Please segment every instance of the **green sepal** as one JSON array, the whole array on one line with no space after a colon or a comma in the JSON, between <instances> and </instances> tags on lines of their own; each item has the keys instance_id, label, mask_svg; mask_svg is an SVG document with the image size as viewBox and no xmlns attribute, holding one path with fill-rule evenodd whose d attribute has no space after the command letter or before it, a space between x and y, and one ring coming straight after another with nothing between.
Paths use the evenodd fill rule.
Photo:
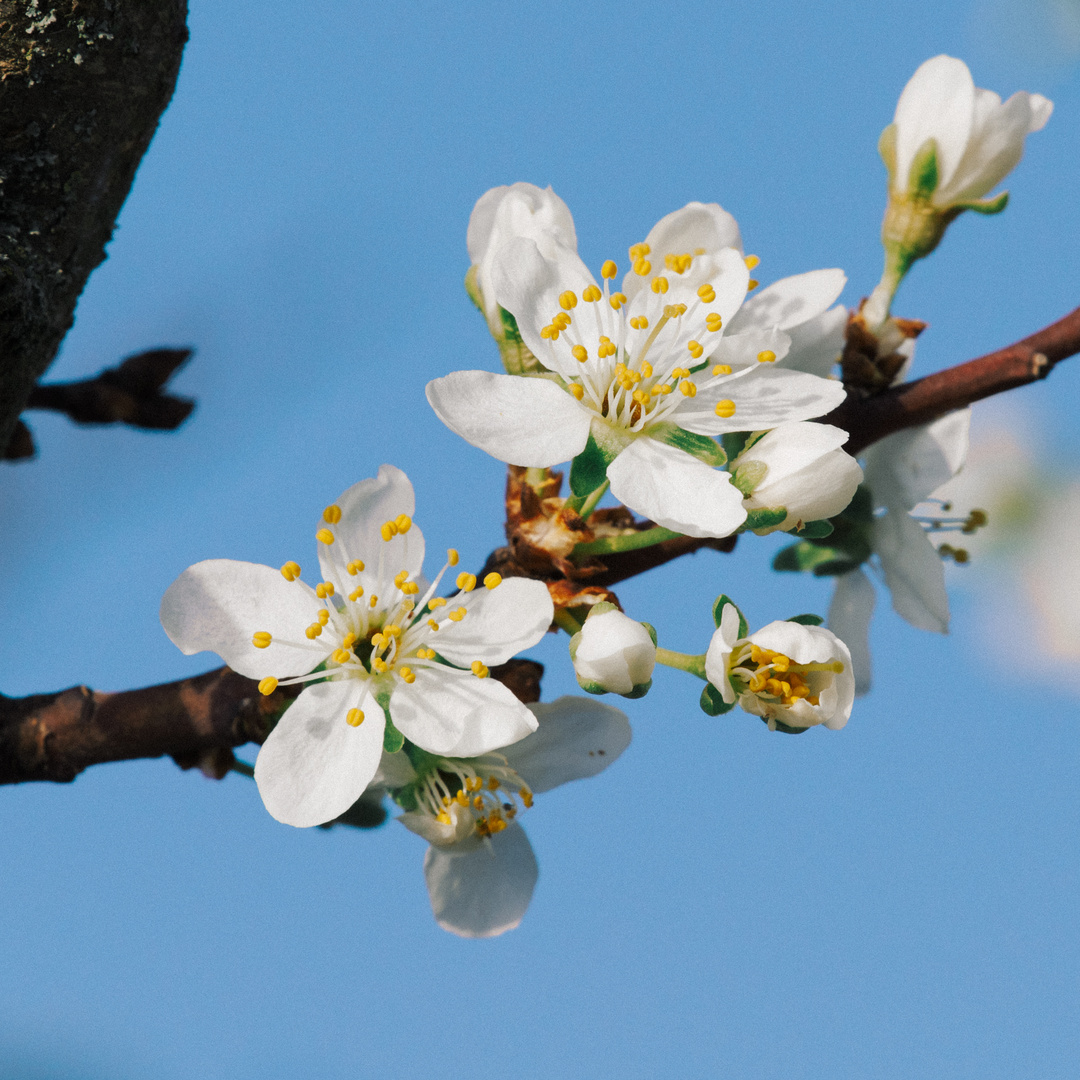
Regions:
<instances>
[{"instance_id":1,"label":"green sepal","mask_svg":"<svg viewBox=\"0 0 1080 1080\"><path fill-rule=\"evenodd\" d=\"M498 309L501 323L506 341L516 344L524 343L514 315L500 306Z\"/></svg>"},{"instance_id":2,"label":"green sepal","mask_svg":"<svg viewBox=\"0 0 1080 1080\"><path fill-rule=\"evenodd\" d=\"M388 814L382 803L382 796L375 798L364 795L353 804L350 808L333 820L319 825L321 829L327 830L337 825L345 825L362 829L370 829L379 827L387 821Z\"/></svg>"},{"instance_id":3,"label":"green sepal","mask_svg":"<svg viewBox=\"0 0 1080 1080\"><path fill-rule=\"evenodd\" d=\"M658 646L658 636L654 626L647 622L642 621L641 624L648 632L654 646Z\"/></svg>"},{"instance_id":4,"label":"green sepal","mask_svg":"<svg viewBox=\"0 0 1080 1080\"><path fill-rule=\"evenodd\" d=\"M830 536L834 531L834 525L829 519L820 519L815 521L804 522L802 528L794 530L794 534L804 539L821 539Z\"/></svg>"},{"instance_id":5,"label":"green sepal","mask_svg":"<svg viewBox=\"0 0 1080 1080\"><path fill-rule=\"evenodd\" d=\"M470 267L465 276L464 283L466 292L470 299L481 313L484 313L484 303L482 293L478 280L478 273L479 267L475 264Z\"/></svg>"},{"instance_id":6,"label":"green sepal","mask_svg":"<svg viewBox=\"0 0 1080 1080\"><path fill-rule=\"evenodd\" d=\"M649 436L689 454L711 466L718 467L725 465L728 460L727 452L713 438L688 431L671 422L665 421L649 427Z\"/></svg>"},{"instance_id":7,"label":"green sepal","mask_svg":"<svg viewBox=\"0 0 1080 1080\"><path fill-rule=\"evenodd\" d=\"M801 614L788 618L786 621L808 626L820 626L824 622L823 618L815 614Z\"/></svg>"},{"instance_id":8,"label":"green sepal","mask_svg":"<svg viewBox=\"0 0 1080 1080\"><path fill-rule=\"evenodd\" d=\"M936 138L930 137L920 146L913 159L908 173L908 194L913 199L929 201L938 187L939 173Z\"/></svg>"},{"instance_id":9,"label":"green sepal","mask_svg":"<svg viewBox=\"0 0 1080 1080\"><path fill-rule=\"evenodd\" d=\"M648 692L652 685L651 678L648 682L635 685L630 692L618 695L628 699L635 699L643 697Z\"/></svg>"},{"instance_id":10,"label":"green sepal","mask_svg":"<svg viewBox=\"0 0 1080 1080\"><path fill-rule=\"evenodd\" d=\"M387 753L393 754L401 750L405 742L404 735L396 728L387 711L386 716L386 725L384 730L383 745L383 750Z\"/></svg>"},{"instance_id":11,"label":"green sepal","mask_svg":"<svg viewBox=\"0 0 1080 1080\"><path fill-rule=\"evenodd\" d=\"M732 483L744 496L749 497L764 479L768 471L768 467L763 461L751 459L741 463L736 470L733 476Z\"/></svg>"},{"instance_id":12,"label":"green sepal","mask_svg":"<svg viewBox=\"0 0 1080 1080\"><path fill-rule=\"evenodd\" d=\"M572 462L570 474L570 487L573 494L584 499L607 480L606 472L607 467L616 455L606 453L590 432L585 448Z\"/></svg>"},{"instance_id":13,"label":"green sepal","mask_svg":"<svg viewBox=\"0 0 1080 1080\"><path fill-rule=\"evenodd\" d=\"M606 688L597 683L584 681L579 677L577 680L580 688L587 693L595 695L602 695L609 692Z\"/></svg>"},{"instance_id":14,"label":"green sepal","mask_svg":"<svg viewBox=\"0 0 1080 1080\"><path fill-rule=\"evenodd\" d=\"M771 507L769 508L761 508L749 511L743 528L751 531L759 529L772 528L782 523L788 517L788 510L784 507Z\"/></svg>"},{"instance_id":15,"label":"green sepal","mask_svg":"<svg viewBox=\"0 0 1080 1080\"><path fill-rule=\"evenodd\" d=\"M702 691L699 702L701 708L708 716L717 716L731 711L735 706L735 702L729 703L725 702L720 692L709 682Z\"/></svg>"},{"instance_id":16,"label":"green sepal","mask_svg":"<svg viewBox=\"0 0 1080 1080\"><path fill-rule=\"evenodd\" d=\"M747 442L751 438L752 432L728 432L721 435L721 441L725 452L729 461L734 461L742 452Z\"/></svg>"},{"instance_id":17,"label":"green sepal","mask_svg":"<svg viewBox=\"0 0 1080 1080\"><path fill-rule=\"evenodd\" d=\"M581 631L579 631L572 635L569 642L569 652L572 664L576 657L576 653L582 637Z\"/></svg>"},{"instance_id":18,"label":"green sepal","mask_svg":"<svg viewBox=\"0 0 1080 1080\"><path fill-rule=\"evenodd\" d=\"M897 128L895 122L883 129L878 141L878 151L886 167L891 181L896 169Z\"/></svg>"},{"instance_id":19,"label":"green sepal","mask_svg":"<svg viewBox=\"0 0 1080 1080\"><path fill-rule=\"evenodd\" d=\"M838 549L819 545L808 541L801 541L780 550L772 560L772 568L777 571L811 572L816 576L826 576L841 575L859 567L862 562L851 558Z\"/></svg>"},{"instance_id":20,"label":"green sepal","mask_svg":"<svg viewBox=\"0 0 1080 1080\"><path fill-rule=\"evenodd\" d=\"M977 213L988 216L997 214L1004 210L1009 200L1009 193L1006 191L991 199L977 200L967 202L952 204L955 208L962 210L971 210Z\"/></svg>"},{"instance_id":21,"label":"green sepal","mask_svg":"<svg viewBox=\"0 0 1080 1080\"><path fill-rule=\"evenodd\" d=\"M739 618L738 639L746 638L748 631L748 624L740 608L728 596L721 594L714 603L712 611L715 626L719 628L721 624L724 605L730 605L735 608Z\"/></svg>"},{"instance_id":22,"label":"green sepal","mask_svg":"<svg viewBox=\"0 0 1080 1080\"><path fill-rule=\"evenodd\" d=\"M774 719L773 724L775 725L774 730L784 733L795 735L799 735L804 733L810 729L807 727L792 727ZM769 722L767 718L761 717L762 721L768 726Z\"/></svg>"},{"instance_id":23,"label":"green sepal","mask_svg":"<svg viewBox=\"0 0 1080 1080\"><path fill-rule=\"evenodd\" d=\"M586 622L589 618L612 611L620 611L619 607L615 604L608 601L600 601L590 607L586 616Z\"/></svg>"}]
</instances>

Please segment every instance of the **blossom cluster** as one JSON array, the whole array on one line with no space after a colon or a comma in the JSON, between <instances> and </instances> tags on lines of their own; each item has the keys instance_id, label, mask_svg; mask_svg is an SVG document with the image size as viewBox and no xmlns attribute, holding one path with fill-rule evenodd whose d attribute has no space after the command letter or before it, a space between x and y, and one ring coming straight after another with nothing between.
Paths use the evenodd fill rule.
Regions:
<instances>
[{"instance_id":1,"label":"blossom cluster","mask_svg":"<svg viewBox=\"0 0 1080 1080\"><path fill-rule=\"evenodd\" d=\"M963 62L939 56L923 65L906 88L880 146L889 172L885 273L868 301L852 312L837 303L847 279L839 268L811 270L759 286L760 258L746 253L736 219L716 203L693 202L668 214L628 250L623 269L610 257L593 273L579 255L572 212L554 191L523 182L491 189L478 200L469 223L467 287L498 345L504 370L451 371L427 385L427 399L438 418L467 443L526 473L543 526L528 541L548 572L463 570L453 548L429 582L411 481L388 463L327 506L315 528L319 581L307 585L296 561L277 568L224 559L202 561L183 572L164 595L160 615L167 634L187 654L209 649L257 683L273 715L252 773L269 814L287 825L306 827L356 820L357 809L392 799L406 828L429 842L423 872L438 924L462 936L491 936L519 924L539 873L520 819L538 796L568 781L596 776L628 748L632 734L625 713L588 695L525 703L499 678L499 668L559 628L570 633L569 658L584 694L644 697L659 663L701 679L700 709L714 718L739 707L777 733L842 728L871 679L868 629L879 575L900 615L919 628L945 633L949 618L941 554L963 561L957 548L932 543L931 532L973 530L986 522L981 510L955 519L931 500L965 463L970 416L967 409L885 438L856 458L845 450L848 433L827 418L852 393L872 393L906 378L921 325L890 316L892 298L911 263L929 253L961 210L997 213L1006 197L984 198L1020 158L1025 136L1044 125L1053 106L1039 95L1017 94L1006 102L975 86ZM682 537L716 541L741 533L791 535L773 567L836 578L828 628L813 614L771 621L753 632L738 605L725 594L711 602L715 631L696 653L669 649L651 624L632 618L605 589L563 591L566 567ZM570 494L563 498L551 467L568 463Z\"/></svg>"}]
</instances>

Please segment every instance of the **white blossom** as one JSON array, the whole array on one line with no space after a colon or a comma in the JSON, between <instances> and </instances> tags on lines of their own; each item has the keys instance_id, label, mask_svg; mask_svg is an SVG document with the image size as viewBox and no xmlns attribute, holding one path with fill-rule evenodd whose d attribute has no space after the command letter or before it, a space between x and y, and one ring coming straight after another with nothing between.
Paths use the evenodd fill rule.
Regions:
<instances>
[{"instance_id":1,"label":"white blossom","mask_svg":"<svg viewBox=\"0 0 1080 1080\"><path fill-rule=\"evenodd\" d=\"M854 678L849 650L843 641L823 627L788 621L775 621L746 637L739 637L740 615L732 603L724 604L719 625L712 638L705 659L705 674L728 706L736 703L749 713L764 718L773 731L779 725L796 730L821 724L836 731L847 723L854 698Z\"/></svg>"},{"instance_id":2,"label":"white blossom","mask_svg":"<svg viewBox=\"0 0 1080 1080\"><path fill-rule=\"evenodd\" d=\"M579 684L591 693L610 692L626 695L643 693L649 686L656 660L656 645L647 627L642 623L632 619L616 608L605 604L593 606L579 633L574 635L570 643L571 657Z\"/></svg>"},{"instance_id":3,"label":"white blossom","mask_svg":"<svg viewBox=\"0 0 1080 1080\"><path fill-rule=\"evenodd\" d=\"M316 535L322 580L314 589L300 580L300 566L290 561L280 569L223 559L200 562L182 573L162 598L161 621L169 637L187 654L211 649L238 673L258 680L265 695L282 685L308 684L279 720L260 750L254 773L267 810L281 822L303 827L331 821L353 804L374 776L382 754L387 714L400 734L428 752L461 756L479 755L523 738L536 728L535 718L501 682L488 678L489 665L499 664L544 637L554 614L547 588L540 582L489 574L480 590L473 574L460 573L457 593L448 599L434 595L444 572L458 561L454 550L431 586L422 583L424 537L412 521L415 494L404 472L385 464L376 478L358 482L325 511Z\"/></svg>"}]
</instances>

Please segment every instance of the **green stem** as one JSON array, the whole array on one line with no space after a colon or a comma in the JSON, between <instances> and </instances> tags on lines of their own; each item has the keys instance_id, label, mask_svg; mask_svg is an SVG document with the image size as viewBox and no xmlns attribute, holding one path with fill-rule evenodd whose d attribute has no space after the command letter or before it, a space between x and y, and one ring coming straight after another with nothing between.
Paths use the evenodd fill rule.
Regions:
<instances>
[{"instance_id":1,"label":"green stem","mask_svg":"<svg viewBox=\"0 0 1080 1080\"><path fill-rule=\"evenodd\" d=\"M566 608L555 609L554 620L557 625L571 636L581 631L582 627L582 623Z\"/></svg>"},{"instance_id":2,"label":"green stem","mask_svg":"<svg viewBox=\"0 0 1080 1080\"><path fill-rule=\"evenodd\" d=\"M667 540L679 538L682 534L656 525L655 527L630 534L602 538L590 542L577 544L572 551L573 557L608 554L630 551L653 546Z\"/></svg>"},{"instance_id":3,"label":"green stem","mask_svg":"<svg viewBox=\"0 0 1080 1080\"><path fill-rule=\"evenodd\" d=\"M235 759L230 770L250 778L254 778L254 767L239 759Z\"/></svg>"},{"instance_id":4,"label":"green stem","mask_svg":"<svg viewBox=\"0 0 1080 1080\"><path fill-rule=\"evenodd\" d=\"M578 512L582 519L587 519L610 486L610 481L605 478L605 481L591 493L586 498Z\"/></svg>"},{"instance_id":5,"label":"green stem","mask_svg":"<svg viewBox=\"0 0 1080 1080\"><path fill-rule=\"evenodd\" d=\"M662 648L656 648L656 662L688 673L707 681L707 677L705 673L705 654L692 655Z\"/></svg>"}]
</instances>

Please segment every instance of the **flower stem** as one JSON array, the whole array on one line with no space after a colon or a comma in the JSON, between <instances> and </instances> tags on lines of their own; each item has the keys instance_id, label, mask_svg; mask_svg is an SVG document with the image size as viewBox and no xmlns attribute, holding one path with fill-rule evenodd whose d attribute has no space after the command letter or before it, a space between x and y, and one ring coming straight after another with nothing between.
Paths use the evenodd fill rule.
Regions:
<instances>
[{"instance_id":1,"label":"flower stem","mask_svg":"<svg viewBox=\"0 0 1080 1080\"><path fill-rule=\"evenodd\" d=\"M554 616L554 620L557 625L571 636L581 631L582 627L582 623L566 608L556 608Z\"/></svg>"},{"instance_id":2,"label":"flower stem","mask_svg":"<svg viewBox=\"0 0 1080 1080\"><path fill-rule=\"evenodd\" d=\"M692 655L662 648L657 648L655 658L658 663L689 673L707 681L707 677L705 673L705 654Z\"/></svg>"},{"instance_id":3,"label":"flower stem","mask_svg":"<svg viewBox=\"0 0 1080 1080\"><path fill-rule=\"evenodd\" d=\"M573 557L607 554L630 551L656 545L666 540L679 538L682 534L656 525L656 527L625 535L605 537L590 542L577 544L572 551Z\"/></svg>"},{"instance_id":4,"label":"flower stem","mask_svg":"<svg viewBox=\"0 0 1080 1080\"><path fill-rule=\"evenodd\" d=\"M254 768L246 762L239 759L234 759L230 770L250 778L254 778Z\"/></svg>"},{"instance_id":5,"label":"flower stem","mask_svg":"<svg viewBox=\"0 0 1080 1080\"><path fill-rule=\"evenodd\" d=\"M582 519L587 519L610 486L610 481L606 479L603 483L587 496L581 506L578 512Z\"/></svg>"}]
</instances>

